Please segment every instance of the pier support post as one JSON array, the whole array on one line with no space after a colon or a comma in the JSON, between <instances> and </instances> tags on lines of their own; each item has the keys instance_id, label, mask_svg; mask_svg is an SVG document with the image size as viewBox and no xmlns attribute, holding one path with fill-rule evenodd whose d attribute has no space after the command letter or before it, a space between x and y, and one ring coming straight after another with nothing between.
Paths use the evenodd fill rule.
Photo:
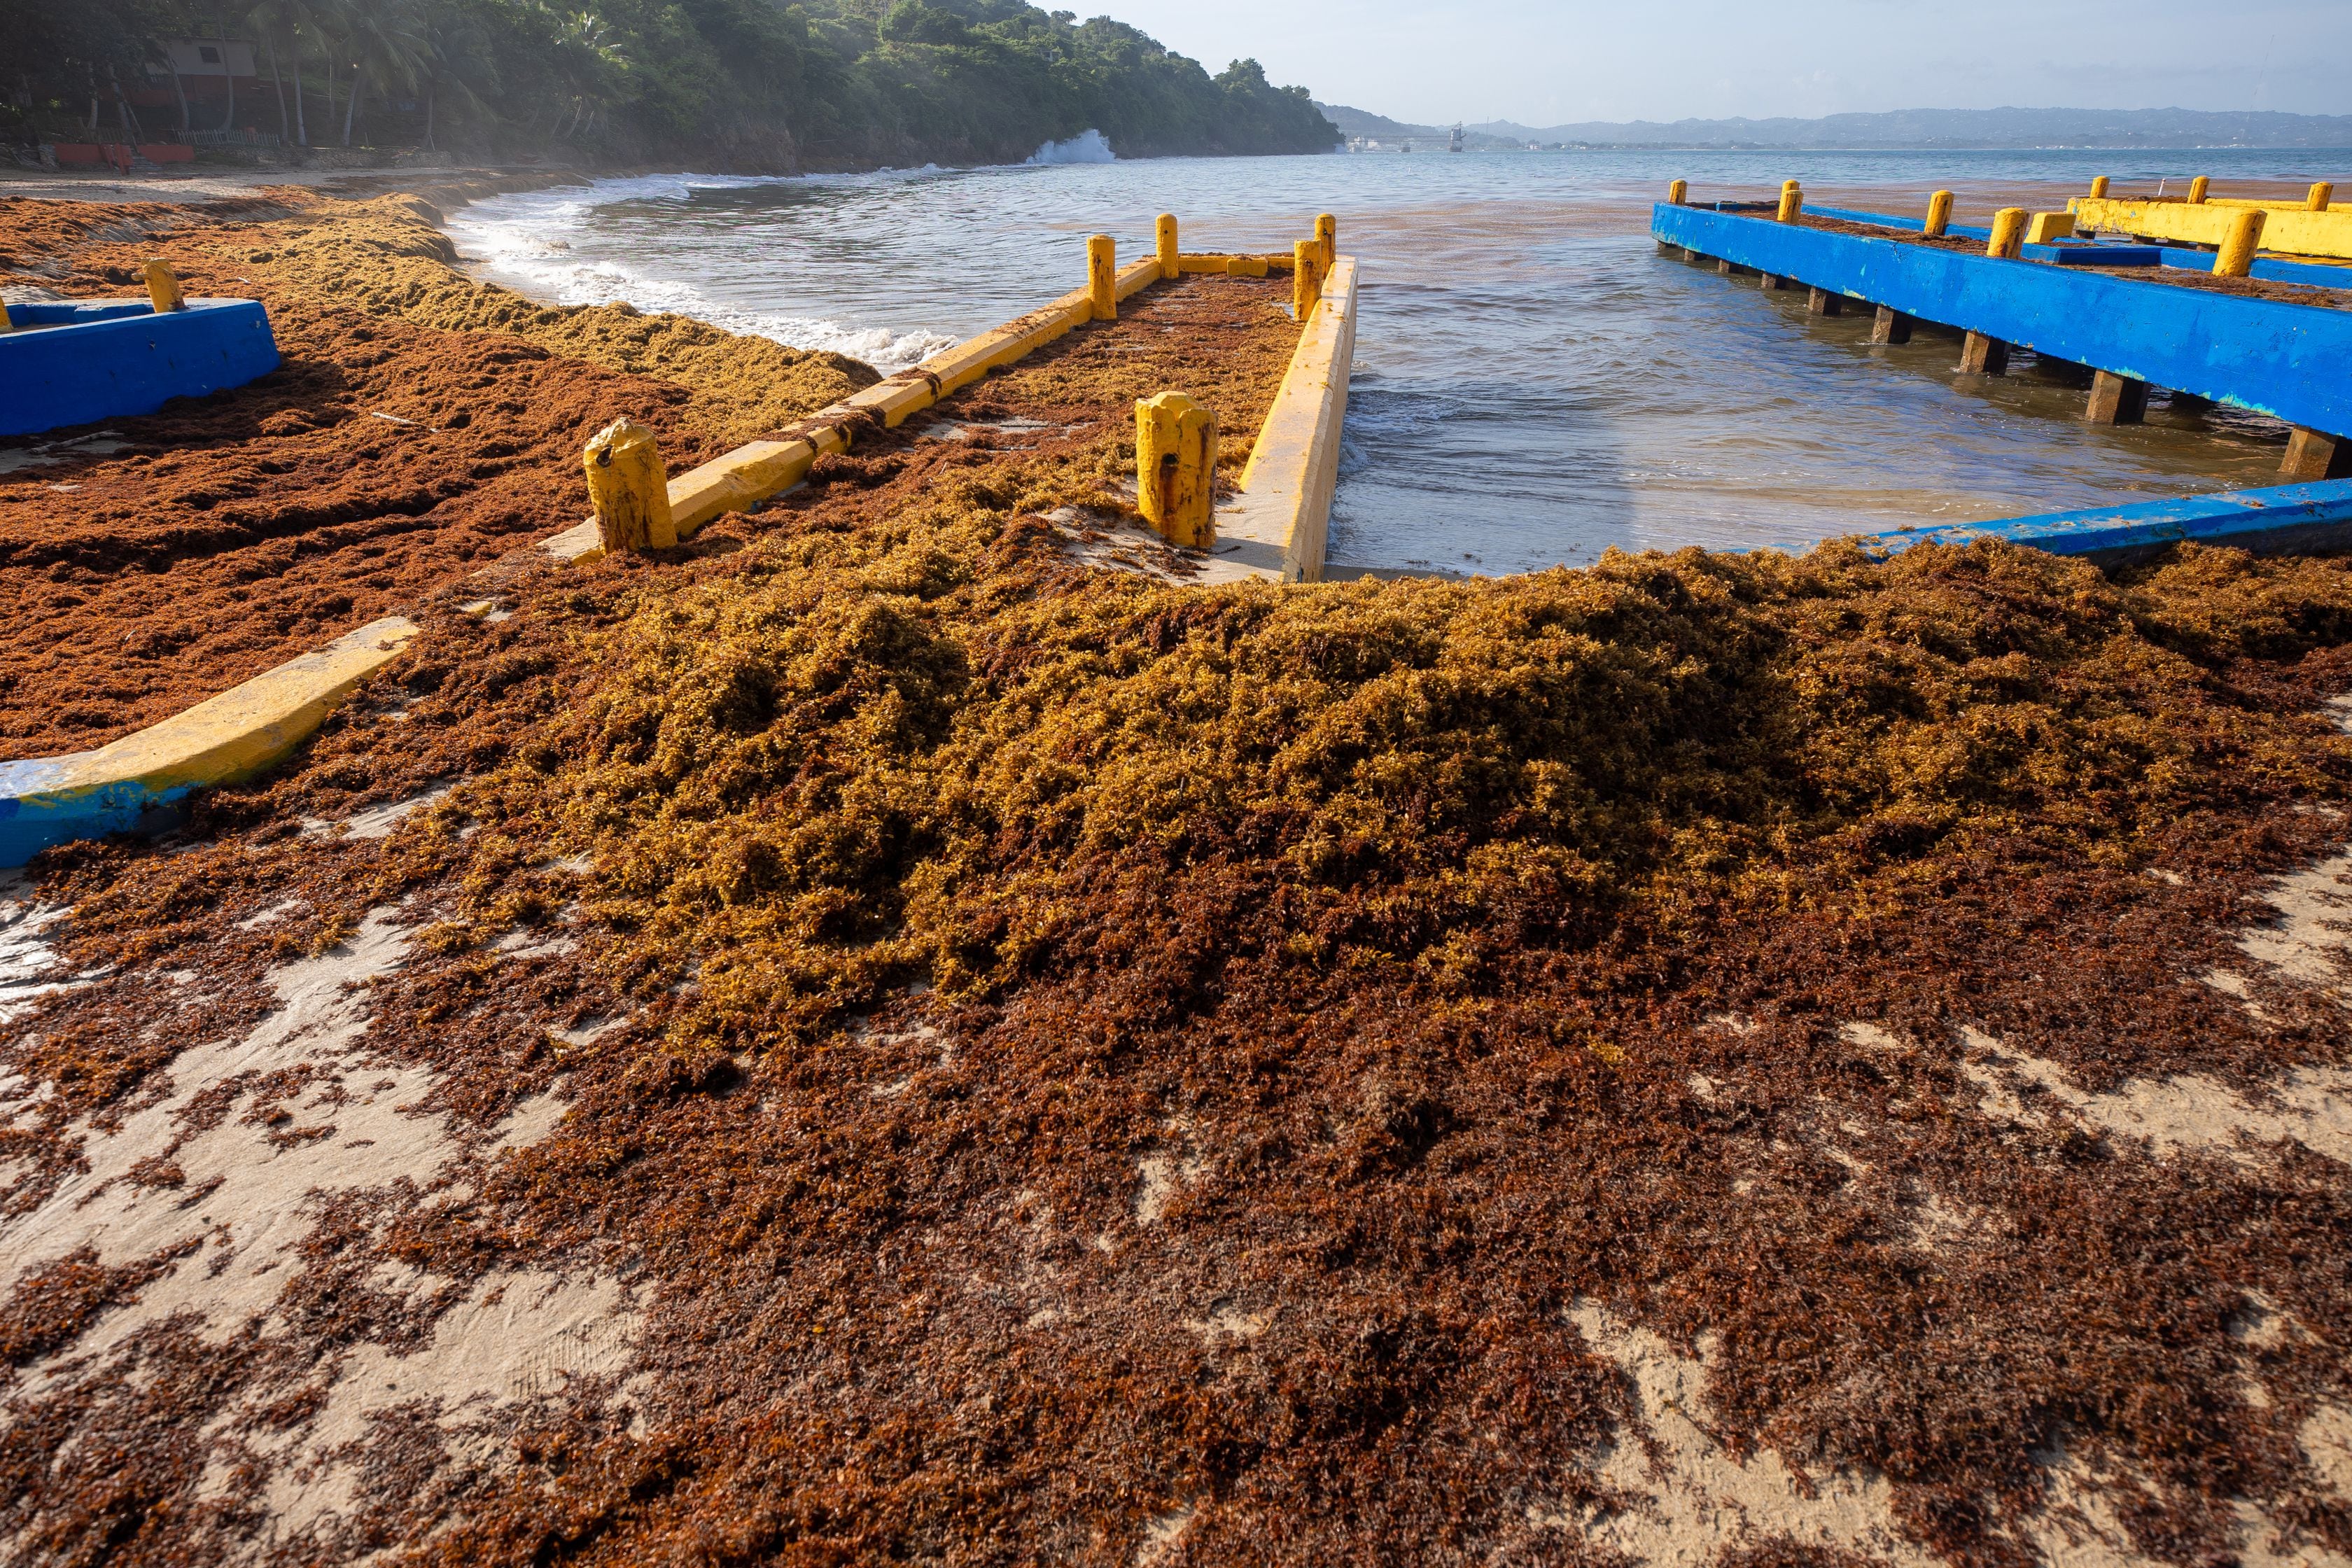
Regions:
<instances>
[{"instance_id":1,"label":"pier support post","mask_svg":"<svg viewBox=\"0 0 2352 1568\"><path fill-rule=\"evenodd\" d=\"M2259 207L2241 210L2233 216L2213 265L2213 276L2243 279L2249 276L2265 224L2266 213Z\"/></svg>"},{"instance_id":2,"label":"pier support post","mask_svg":"<svg viewBox=\"0 0 2352 1568\"><path fill-rule=\"evenodd\" d=\"M1953 205L1953 193L1948 190L1938 190L1931 194L1923 233L1927 237L1942 237L1947 234Z\"/></svg>"},{"instance_id":3,"label":"pier support post","mask_svg":"<svg viewBox=\"0 0 2352 1568\"><path fill-rule=\"evenodd\" d=\"M1139 510L1171 544L1204 551L1214 545L1213 479L1217 452L1217 433L1213 414L1181 393L1165 392L1136 403Z\"/></svg>"},{"instance_id":4,"label":"pier support post","mask_svg":"<svg viewBox=\"0 0 2352 1568\"><path fill-rule=\"evenodd\" d=\"M1871 342L1874 344L1901 344L1910 342L1913 324L1912 318L1885 305L1879 305L1876 310Z\"/></svg>"},{"instance_id":5,"label":"pier support post","mask_svg":"<svg viewBox=\"0 0 2352 1568\"><path fill-rule=\"evenodd\" d=\"M666 470L652 430L625 416L593 436L585 448L584 464L600 538L608 553L635 552L674 546L678 542L669 500Z\"/></svg>"},{"instance_id":6,"label":"pier support post","mask_svg":"<svg viewBox=\"0 0 2352 1568\"><path fill-rule=\"evenodd\" d=\"M1716 268L1719 274L1727 275L1734 275L1737 270L1736 264L1725 258L1717 258L1716 261Z\"/></svg>"},{"instance_id":7,"label":"pier support post","mask_svg":"<svg viewBox=\"0 0 2352 1568\"><path fill-rule=\"evenodd\" d=\"M1843 314L1843 296L1817 287L1809 289L1808 309L1810 314L1822 317L1837 317Z\"/></svg>"},{"instance_id":8,"label":"pier support post","mask_svg":"<svg viewBox=\"0 0 2352 1568\"><path fill-rule=\"evenodd\" d=\"M1108 234L1089 237L1087 247L1088 288L1093 320L1112 321L1117 319L1116 276L1117 272L1115 241Z\"/></svg>"},{"instance_id":9,"label":"pier support post","mask_svg":"<svg viewBox=\"0 0 2352 1568\"><path fill-rule=\"evenodd\" d=\"M1789 284L1789 279L1780 275L1763 272L1759 274L1760 289L1769 291L1776 291L1785 289Z\"/></svg>"},{"instance_id":10,"label":"pier support post","mask_svg":"<svg viewBox=\"0 0 2352 1568\"><path fill-rule=\"evenodd\" d=\"M1162 280L1177 279L1181 269L1178 219L1171 214L1160 214L1157 218L1155 227L1156 252Z\"/></svg>"},{"instance_id":11,"label":"pier support post","mask_svg":"<svg viewBox=\"0 0 2352 1568\"><path fill-rule=\"evenodd\" d=\"M150 295L152 309L157 315L185 309L185 301L174 272L167 261L159 258L148 260L144 266L144 278Z\"/></svg>"},{"instance_id":12,"label":"pier support post","mask_svg":"<svg viewBox=\"0 0 2352 1568\"><path fill-rule=\"evenodd\" d=\"M1327 278L1336 262L1336 216L1329 213L1322 213L1317 218L1315 224L1315 237L1319 249L1320 273Z\"/></svg>"},{"instance_id":13,"label":"pier support post","mask_svg":"<svg viewBox=\"0 0 2352 1568\"><path fill-rule=\"evenodd\" d=\"M2147 383L2102 371L2095 372L2085 414L2086 423L2109 426L2142 423L2144 418L2148 392Z\"/></svg>"},{"instance_id":14,"label":"pier support post","mask_svg":"<svg viewBox=\"0 0 2352 1568\"><path fill-rule=\"evenodd\" d=\"M1966 334L1959 369L1963 374L1982 374L1998 376L2005 374L2008 364L2010 345L2004 341L1970 330Z\"/></svg>"},{"instance_id":15,"label":"pier support post","mask_svg":"<svg viewBox=\"0 0 2352 1568\"><path fill-rule=\"evenodd\" d=\"M2280 471L2281 479L2292 481L2313 481L2352 477L2352 441L2307 428L2296 427L2293 432Z\"/></svg>"}]
</instances>

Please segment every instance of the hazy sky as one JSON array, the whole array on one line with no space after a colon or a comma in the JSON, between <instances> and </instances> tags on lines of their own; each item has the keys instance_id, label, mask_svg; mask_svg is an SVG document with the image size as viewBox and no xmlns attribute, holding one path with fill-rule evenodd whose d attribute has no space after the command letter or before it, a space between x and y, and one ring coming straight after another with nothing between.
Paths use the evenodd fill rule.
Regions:
<instances>
[{"instance_id":1,"label":"hazy sky","mask_svg":"<svg viewBox=\"0 0 2352 1568\"><path fill-rule=\"evenodd\" d=\"M2169 107L2352 114L2352 1L2187 0L1641 0L1608 5L1484 0L1478 4L1428 4L1416 0L1344 0L1320 5L1245 0L1112 0L1108 11L1216 70L1236 56L1255 55L1277 84L1307 84L1318 98L1423 124L1505 119L1538 127L1577 121L1798 115L1923 107Z\"/></svg>"}]
</instances>

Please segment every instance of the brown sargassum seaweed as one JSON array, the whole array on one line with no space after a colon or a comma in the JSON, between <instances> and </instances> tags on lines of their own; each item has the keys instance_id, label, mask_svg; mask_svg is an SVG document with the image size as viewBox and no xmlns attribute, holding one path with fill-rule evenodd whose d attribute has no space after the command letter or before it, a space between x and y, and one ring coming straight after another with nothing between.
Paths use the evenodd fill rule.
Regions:
<instances>
[{"instance_id":1,"label":"brown sargassum seaweed","mask_svg":"<svg viewBox=\"0 0 2352 1568\"><path fill-rule=\"evenodd\" d=\"M337 1206L305 1249L299 1336L143 1341L132 1395L20 1387L0 1439L0 1526L59 1562L234 1557L257 1537L264 1473L202 1496L184 1438L246 1387L319 1388L351 1343L430 1333L359 1283L381 1261L461 1281L522 1262L624 1277L647 1307L635 1392L592 1382L520 1413L456 1460L427 1421L378 1430L342 1531L280 1545L289 1559L388 1548L452 1563L1613 1561L1591 1523L1628 1506L1597 1457L1638 1436L1633 1385L1574 1321L1593 1305L1706 1359L1713 1436L1729 1454L1887 1479L1903 1533L1958 1563L2023 1563L2060 1449L2132 1479L2110 1506L2139 1553L2189 1564L2237 1552L2244 1502L2294 1541L2352 1552L2352 1517L2295 1437L2315 1409L2346 1400L2347 1173L2305 1148L2161 1150L2061 1115L2000 1117L1967 1073L1969 1030L2058 1067L2085 1091L2196 1072L2254 1098L2283 1071L2347 1061L2342 1006L2255 966L2236 946L2263 881L2337 849L2352 746L2322 704L2352 685L2352 571L2195 548L2118 574L2008 547L1635 556L1501 581L1189 588L1077 567L1045 513L1105 500L1139 379L1083 337L950 410L1091 426L1037 444L891 440L822 466L815 484L700 556L519 579L505 622L439 618L417 659L357 700L288 776L201 803L186 843L58 851L40 868L45 894L77 902L69 962L116 973L52 999L10 1065L52 1089L11 1150L42 1171L71 1163L66 1120L135 1100L176 1049L136 1026L140 967L205 957L211 1010L173 1040L248 1019L272 959L341 941L364 909L397 903L415 931L409 966L374 984L373 1047L441 1073L436 1105L481 1128L559 1079L572 1102L562 1126L446 1189ZM50 1271L10 1305L15 1359L47 1354L141 1280L85 1264ZM455 784L383 842L301 838L296 822ZM1759 1522L1740 1563L1852 1561ZM494 944L517 928L578 932L574 953L502 963ZM235 920L292 894L310 909L272 935ZM631 1022L583 1046L551 1033L604 1015Z\"/></svg>"}]
</instances>

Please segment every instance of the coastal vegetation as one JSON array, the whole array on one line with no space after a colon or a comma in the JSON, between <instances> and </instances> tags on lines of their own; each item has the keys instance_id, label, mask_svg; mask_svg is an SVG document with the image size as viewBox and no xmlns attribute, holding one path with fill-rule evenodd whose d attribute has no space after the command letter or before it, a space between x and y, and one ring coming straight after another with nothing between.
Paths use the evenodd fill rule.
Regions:
<instances>
[{"instance_id":1,"label":"coastal vegetation","mask_svg":"<svg viewBox=\"0 0 2352 1568\"><path fill-rule=\"evenodd\" d=\"M268 0L228 12L184 0L104 0L67 7L41 0L0 0L0 27L11 40L10 79L0 82L0 139L158 141L177 131L254 124L298 146L421 145L488 155L556 153L610 163L681 158L755 169L1017 161L1046 142L1098 128L1121 156L1327 152L1339 137L1301 87L1275 87L1255 59L1236 59L1217 75L1123 23L1005 0L602 0L580 7L532 0ZM252 39L259 88L192 114L190 82L164 68L173 39Z\"/></svg>"}]
</instances>

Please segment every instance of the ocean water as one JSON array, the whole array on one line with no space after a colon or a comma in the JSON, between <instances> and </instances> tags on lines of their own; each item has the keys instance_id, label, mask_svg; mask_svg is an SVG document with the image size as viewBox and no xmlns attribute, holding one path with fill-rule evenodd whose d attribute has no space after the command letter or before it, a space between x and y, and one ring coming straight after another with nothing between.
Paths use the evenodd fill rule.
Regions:
<instances>
[{"instance_id":1,"label":"ocean water","mask_svg":"<svg viewBox=\"0 0 2352 1568\"><path fill-rule=\"evenodd\" d=\"M1179 214L1186 249L1286 249L1323 210L1339 216L1341 247L1360 259L1361 314L1329 555L1335 566L1498 574L1591 562L1607 548L1801 546L1830 536L2273 482L2284 432L2254 416L2154 406L2145 426L2095 429L2079 419L2084 392L2069 368L2021 361L1997 381L1958 374L1958 337L1923 329L1907 346L1871 347L1867 315L1811 319L1800 290L1774 293L1671 258L1647 237L1649 205L1679 176L1698 198L1763 196L1795 176L1816 202L1918 212L1937 186L1956 189L1962 221L2008 204L2053 208L2104 173L2123 191L2208 174L2223 192L2296 190L2319 178L2352 188L2352 153L2227 152L1573 153L1073 162L1066 152L1021 166L763 179L676 174L497 197L453 215L449 227L479 275L554 302L625 301L899 368L1078 285L1087 234L1112 233L1124 258L1147 253L1158 212Z\"/></svg>"}]
</instances>

